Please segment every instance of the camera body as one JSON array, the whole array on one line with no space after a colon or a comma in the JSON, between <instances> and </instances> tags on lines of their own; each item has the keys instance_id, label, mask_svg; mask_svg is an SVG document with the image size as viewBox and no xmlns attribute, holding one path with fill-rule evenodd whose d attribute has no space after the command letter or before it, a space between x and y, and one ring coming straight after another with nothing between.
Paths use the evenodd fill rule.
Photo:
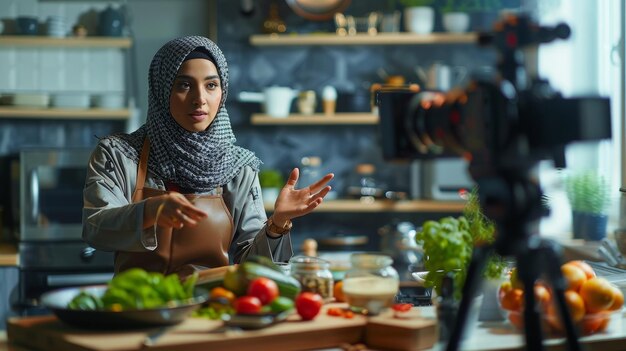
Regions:
<instances>
[{"instance_id":1,"label":"camera body","mask_svg":"<svg viewBox=\"0 0 626 351\"><path fill-rule=\"evenodd\" d=\"M501 22L495 24L495 33L480 35L479 44L494 44L500 53L495 77L472 80L465 89L454 89L448 92L430 91L411 92L391 91L377 93L377 103L379 108L381 139L384 159L391 160L428 159L463 156L470 164L470 172L474 178L481 175L473 173L487 168L528 169L539 160L552 158L558 167L564 167L564 147L571 142L611 138L610 100L606 98L592 96L565 98L550 86L548 82L537 77L529 77L523 58L529 55L541 43L569 36L569 26L561 24L553 28L535 26L528 17L520 15L506 15Z\"/></svg>"}]
</instances>

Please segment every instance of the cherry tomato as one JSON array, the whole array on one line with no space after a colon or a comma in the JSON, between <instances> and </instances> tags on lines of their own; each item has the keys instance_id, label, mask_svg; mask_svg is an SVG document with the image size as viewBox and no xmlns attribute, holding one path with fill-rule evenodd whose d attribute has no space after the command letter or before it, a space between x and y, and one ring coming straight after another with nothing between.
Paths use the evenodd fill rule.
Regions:
<instances>
[{"instance_id":1,"label":"cherry tomato","mask_svg":"<svg viewBox=\"0 0 626 351\"><path fill-rule=\"evenodd\" d=\"M242 314L258 314L261 310L262 304L260 300L256 297L252 296L243 296L238 298L235 302L235 309L237 313Z\"/></svg>"},{"instance_id":2,"label":"cherry tomato","mask_svg":"<svg viewBox=\"0 0 626 351\"><path fill-rule=\"evenodd\" d=\"M268 304L274 300L279 294L279 290L277 284L272 280L268 278L264 277L260 277L252 280L249 285L247 291L247 295L257 297L261 302L264 305Z\"/></svg>"},{"instance_id":3,"label":"cherry tomato","mask_svg":"<svg viewBox=\"0 0 626 351\"><path fill-rule=\"evenodd\" d=\"M412 308L412 304L408 303L397 303L393 305L392 308L395 311L402 312L406 312L410 310Z\"/></svg>"},{"instance_id":4,"label":"cherry tomato","mask_svg":"<svg viewBox=\"0 0 626 351\"><path fill-rule=\"evenodd\" d=\"M299 314L303 320L312 320L319 313L323 303L323 299L319 294L308 292L302 292L297 296L295 301L296 309Z\"/></svg>"}]
</instances>

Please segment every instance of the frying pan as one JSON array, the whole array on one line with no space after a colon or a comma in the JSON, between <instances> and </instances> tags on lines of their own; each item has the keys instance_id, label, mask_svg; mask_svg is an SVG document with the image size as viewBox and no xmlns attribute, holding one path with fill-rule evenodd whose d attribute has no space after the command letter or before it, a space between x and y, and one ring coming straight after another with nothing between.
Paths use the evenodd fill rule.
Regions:
<instances>
[{"instance_id":1,"label":"frying pan","mask_svg":"<svg viewBox=\"0 0 626 351\"><path fill-rule=\"evenodd\" d=\"M332 19L335 13L341 12L347 8L350 3L350 0L287 0L286 2L293 11L300 16L307 19L317 21L323 21Z\"/></svg>"},{"instance_id":2,"label":"frying pan","mask_svg":"<svg viewBox=\"0 0 626 351\"><path fill-rule=\"evenodd\" d=\"M181 322L204 302L209 298L206 290L198 288L195 289L193 298L184 301L174 302L167 306L150 309L124 310L120 311L102 310L80 310L66 308L69 302L82 291L101 297L107 289L108 285L95 285L91 286L65 288L48 292L41 296L41 303L50 310L62 321L73 326L94 329L119 329L174 325Z\"/></svg>"}]
</instances>

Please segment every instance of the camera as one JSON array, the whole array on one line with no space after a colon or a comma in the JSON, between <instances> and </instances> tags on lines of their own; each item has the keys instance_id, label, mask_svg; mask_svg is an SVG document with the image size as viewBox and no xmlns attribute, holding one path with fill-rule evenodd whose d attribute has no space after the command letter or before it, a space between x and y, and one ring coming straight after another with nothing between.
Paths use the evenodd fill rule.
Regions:
<instances>
[{"instance_id":1,"label":"camera","mask_svg":"<svg viewBox=\"0 0 626 351\"><path fill-rule=\"evenodd\" d=\"M376 97L379 110L381 139L383 157L388 160L428 159L450 157L464 157L474 168L483 166L511 168L528 168L538 160L552 158L557 167L565 167L564 148L570 142L611 138L610 102L608 98L593 96L566 98L533 72L532 66L539 44L569 37L570 29L565 23L552 27L537 26L528 16L521 14L508 14L495 24L493 33L479 34L478 44L494 46L499 53L494 77L472 79L464 89L454 89L447 92L435 91L422 91L418 92L392 91L379 92Z\"/></svg>"}]
</instances>

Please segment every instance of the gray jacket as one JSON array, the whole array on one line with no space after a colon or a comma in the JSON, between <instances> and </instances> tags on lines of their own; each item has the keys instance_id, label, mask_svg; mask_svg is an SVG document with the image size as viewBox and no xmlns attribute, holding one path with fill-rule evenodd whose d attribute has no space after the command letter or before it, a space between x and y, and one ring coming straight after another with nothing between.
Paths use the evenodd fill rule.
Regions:
<instances>
[{"instance_id":1,"label":"gray jacket","mask_svg":"<svg viewBox=\"0 0 626 351\"><path fill-rule=\"evenodd\" d=\"M96 249L108 251L122 251L139 252L156 249L156 226L143 229L143 214L145 201L132 203L132 196L136 185L137 164L113 147L110 140L102 139L90 157L84 191L83 226L83 239ZM234 231L229 253L231 263L238 263L250 255L260 255L272 258L276 262L286 262L293 255L291 242L289 233L275 240L267 235L267 216L264 209L258 175L252 168L245 166L239 174L223 187L223 199L233 218ZM165 190L164 182L149 171L145 186Z\"/></svg>"}]
</instances>

